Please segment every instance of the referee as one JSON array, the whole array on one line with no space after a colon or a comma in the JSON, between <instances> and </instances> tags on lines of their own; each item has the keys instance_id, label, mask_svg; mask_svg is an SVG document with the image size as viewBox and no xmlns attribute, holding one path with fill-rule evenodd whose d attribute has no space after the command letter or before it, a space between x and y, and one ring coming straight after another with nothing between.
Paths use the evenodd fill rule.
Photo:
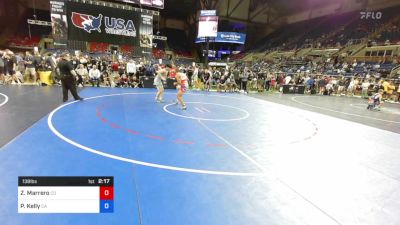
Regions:
<instances>
[{"instance_id":1,"label":"referee","mask_svg":"<svg viewBox=\"0 0 400 225\"><path fill-rule=\"evenodd\" d=\"M68 90L71 90L70 91L73 96L75 100L84 100L77 93L75 80L76 74L74 70L73 66L70 61L70 54L68 53L64 53L61 55L61 59L57 65L58 68L61 76L61 80L63 95L63 102L66 102L68 99Z\"/></svg>"}]
</instances>

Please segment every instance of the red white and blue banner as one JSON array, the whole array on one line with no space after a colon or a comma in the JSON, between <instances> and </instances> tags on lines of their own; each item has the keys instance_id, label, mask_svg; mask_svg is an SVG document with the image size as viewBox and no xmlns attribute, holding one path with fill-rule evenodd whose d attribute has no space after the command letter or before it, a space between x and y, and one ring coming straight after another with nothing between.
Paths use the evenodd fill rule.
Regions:
<instances>
[{"instance_id":1,"label":"red white and blue banner","mask_svg":"<svg viewBox=\"0 0 400 225\"><path fill-rule=\"evenodd\" d=\"M91 42L104 42L119 45L128 45L146 47L151 46L153 26L153 15L143 12L117 8L113 8L100 5L87 4L75 2L67 2L68 35L70 40L75 40Z\"/></svg>"}]
</instances>

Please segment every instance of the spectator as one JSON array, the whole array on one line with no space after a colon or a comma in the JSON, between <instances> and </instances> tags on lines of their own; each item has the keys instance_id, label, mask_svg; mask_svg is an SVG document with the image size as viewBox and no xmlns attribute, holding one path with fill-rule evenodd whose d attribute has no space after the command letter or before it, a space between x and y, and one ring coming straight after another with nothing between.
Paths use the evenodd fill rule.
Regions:
<instances>
[{"instance_id":1,"label":"spectator","mask_svg":"<svg viewBox=\"0 0 400 225\"><path fill-rule=\"evenodd\" d=\"M306 82L306 84L307 90L310 94L313 89L314 91L314 84L315 82L313 77L310 77Z\"/></svg>"},{"instance_id":2,"label":"spectator","mask_svg":"<svg viewBox=\"0 0 400 225\"><path fill-rule=\"evenodd\" d=\"M392 100L390 101L395 101L396 99L396 95L394 93L395 89L396 89L394 84L393 81L390 81L388 85L387 86L387 99Z\"/></svg>"},{"instance_id":3,"label":"spectator","mask_svg":"<svg viewBox=\"0 0 400 225\"><path fill-rule=\"evenodd\" d=\"M83 88L85 83L88 79L88 71L86 67L85 68L84 64L80 64L76 70L76 71L78 78L77 82L77 86L79 86L79 84L81 84Z\"/></svg>"},{"instance_id":4,"label":"spectator","mask_svg":"<svg viewBox=\"0 0 400 225\"><path fill-rule=\"evenodd\" d=\"M371 84L369 80L364 80L364 81L361 85L362 91L361 96L364 98L368 98L368 90Z\"/></svg>"},{"instance_id":5,"label":"spectator","mask_svg":"<svg viewBox=\"0 0 400 225\"><path fill-rule=\"evenodd\" d=\"M16 60L13 52L9 51L11 50L6 50L5 57L4 55L5 72L5 76L4 83L7 84L11 84L11 83L16 81L17 79L15 75L16 75Z\"/></svg>"},{"instance_id":6,"label":"spectator","mask_svg":"<svg viewBox=\"0 0 400 225\"><path fill-rule=\"evenodd\" d=\"M31 80L34 82L38 81L37 80L37 73L35 64L35 60L33 56L31 55L29 51L28 50L25 54L25 64L26 68L24 73L25 77L25 80Z\"/></svg>"},{"instance_id":7,"label":"spectator","mask_svg":"<svg viewBox=\"0 0 400 225\"><path fill-rule=\"evenodd\" d=\"M126 70L129 77L135 76L137 72L136 63L135 64L134 60L131 59L126 65Z\"/></svg>"},{"instance_id":8,"label":"spectator","mask_svg":"<svg viewBox=\"0 0 400 225\"><path fill-rule=\"evenodd\" d=\"M246 92L247 94L247 85L248 79L250 72L251 71L247 68L244 69L246 70L242 73L240 74L242 75L240 79L241 81L241 90L243 90L245 94Z\"/></svg>"},{"instance_id":9,"label":"spectator","mask_svg":"<svg viewBox=\"0 0 400 225\"><path fill-rule=\"evenodd\" d=\"M222 90L226 92L226 87L227 87L226 83L226 79L224 75L222 75L218 81L217 87L217 91L219 92L223 91Z\"/></svg>"},{"instance_id":10,"label":"spectator","mask_svg":"<svg viewBox=\"0 0 400 225\"><path fill-rule=\"evenodd\" d=\"M94 88L95 82L97 87L99 87L100 83L100 71L98 70L96 65L95 64L91 70L90 68L89 74L90 82Z\"/></svg>"},{"instance_id":11,"label":"spectator","mask_svg":"<svg viewBox=\"0 0 400 225\"><path fill-rule=\"evenodd\" d=\"M126 87L125 88L130 86L129 80L127 76L125 75L127 74L122 74L117 85L117 87L122 87L122 88Z\"/></svg>"},{"instance_id":12,"label":"spectator","mask_svg":"<svg viewBox=\"0 0 400 225\"><path fill-rule=\"evenodd\" d=\"M288 74L285 78L285 84L288 85L292 79L293 78L289 75Z\"/></svg>"}]
</instances>

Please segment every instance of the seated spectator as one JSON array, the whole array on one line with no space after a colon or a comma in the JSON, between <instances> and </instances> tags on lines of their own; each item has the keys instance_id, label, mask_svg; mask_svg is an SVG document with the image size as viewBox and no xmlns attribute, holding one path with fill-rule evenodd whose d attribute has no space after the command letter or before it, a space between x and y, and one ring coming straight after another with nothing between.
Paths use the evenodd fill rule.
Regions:
<instances>
[{"instance_id":1,"label":"seated spectator","mask_svg":"<svg viewBox=\"0 0 400 225\"><path fill-rule=\"evenodd\" d=\"M130 85L128 77L127 78L126 74L122 74L120 79L119 80L118 84L117 82L117 87L123 87L121 88L127 87L131 86Z\"/></svg>"},{"instance_id":2,"label":"seated spectator","mask_svg":"<svg viewBox=\"0 0 400 225\"><path fill-rule=\"evenodd\" d=\"M138 88L139 86L139 82L136 76L129 76L129 83L132 88Z\"/></svg>"},{"instance_id":3,"label":"seated spectator","mask_svg":"<svg viewBox=\"0 0 400 225\"><path fill-rule=\"evenodd\" d=\"M223 91L222 90L226 92L226 88L227 86L226 81L227 81L224 75L222 75L218 81L217 87L217 91L219 92Z\"/></svg>"},{"instance_id":4,"label":"seated spectator","mask_svg":"<svg viewBox=\"0 0 400 225\"><path fill-rule=\"evenodd\" d=\"M108 87L113 87L116 85L113 85L113 82L110 74L106 71L104 71L102 76L104 81L104 85Z\"/></svg>"},{"instance_id":5,"label":"seated spectator","mask_svg":"<svg viewBox=\"0 0 400 225\"><path fill-rule=\"evenodd\" d=\"M76 70L75 70L77 74L78 78L77 82L77 86L79 86L79 84L81 84L83 88L85 83L88 79L88 71L86 67L82 64L80 64Z\"/></svg>"},{"instance_id":6,"label":"seated spectator","mask_svg":"<svg viewBox=\"0 0 400 225\"><path fill-rule=\"evenodd\" d=\"M234 75L231 75L226 81L226 88L228 91L229 92L235 92L237 89L237 84L235 78L234 80Z\"/></svg>"},{"instance_id":7,"label":"seated spectator","mask_svg":"<svg viewBox=\"0 0 400 225\"><path fill-rule=\"evenodd\" d=\"M362 91L361 96L364 98L368 98L368 90L370 86L371 85L370 80L364 80L364 81L361 85Z\"/></svg>"},{"instance_id":8,"label":"seated spectator","mask_svg":"<svg viewBox=\"0 0 400 225\"><path fill-rule=\"evenodd\" d=\"M91 82L92 86L93 88L95 84L95 82L97 87L99 87L100 83L100 71L98 70L96 65L93 65L92 69L90 69L89 74L90 84Z\"/></svg>"},{"instance_id":9,"label":"seated spectator","mask_svg":"<svg viewBox=\"0 0 400 225\"><path fill-rule=\"evenodd\" d=\"M333 90L333 86L332 82L328 82L325 87L324 93L322 94L326 95L330 95L332 94L334 89Z\"/></svg>"},{"instance_id":10,"label":"seated spectator","mask_svg":"<svg viewBox=\"0 0 400 225\"><path fill-rule=\"evenodd\" d=\"M308 93L312 93L311 92L314 88L315 82L313 77L310 77L306 82L306 89Z\"/></svg>"}]
</instances>

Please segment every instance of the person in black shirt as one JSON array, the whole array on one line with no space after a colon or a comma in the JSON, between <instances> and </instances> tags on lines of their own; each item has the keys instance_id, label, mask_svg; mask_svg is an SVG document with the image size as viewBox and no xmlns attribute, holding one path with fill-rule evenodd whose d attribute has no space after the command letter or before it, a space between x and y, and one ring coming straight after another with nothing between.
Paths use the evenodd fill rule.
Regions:
<instances>
[{"instance_id":1,"label":"person in black shirt","mask_svg":"<svg viewBox=\"0 0 400 225\"><path fill-rule=\"evenodd\" d=\"M227 82L226 82L227 80L225 76L223 74L218 81L217 87L217 91L219 92L223 91L222 90L226 92Z\"/></svg>"},{"instance_id":2,"label":"person in black shirt","mask_svg":"<svg viewBox=\"0 0 400 225\"><path fill-rule=\"evenodd\" d=\"M72 64L69 60L70 60L70 56L69 53L64 53L61 57L61 59L58 64L57 66L59 70L61 77L61 81L63 93L63 102L66 102L68 99L68 90L71 90L70 91L73 96L75 100L84 100L77 93L75 80L76 74L76 73Z\"/></svg>"},{"instance_id":3,"label":"person in black shirt","mask_svg":"<svg viewBox=\"0 0 400 225\"><path fill-rule=\"evenodd\" d=\"M26 80L30 80L28 79L33 78L33 82L36 82L37 80L37 72L35 64L34 65L35 61L34 56L33 57L29 51L26 52L25 61L25 66L26 68L24 74L26 78Z\"/></svg>"}]
</instances>

